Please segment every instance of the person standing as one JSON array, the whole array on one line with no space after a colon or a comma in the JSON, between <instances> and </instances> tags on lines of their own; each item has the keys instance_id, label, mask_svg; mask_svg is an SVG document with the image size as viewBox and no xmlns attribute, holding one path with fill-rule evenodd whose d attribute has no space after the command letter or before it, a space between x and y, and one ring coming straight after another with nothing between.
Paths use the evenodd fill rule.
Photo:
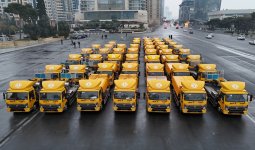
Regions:
<instances>
[{"instance_id":1,"label":"person standing","mask_svg":"<svg viewBox=\"0 0 255 150\"><path fill-rule=\"evenodd\" d=\"M61 39L61 45L63 45L63 39Z\"/></svg>"},{"instance_id":2,"label":"person standing","mask_svg":"<svg viewBox=\"0 0 255 150\"><path fill-rule=\"evenodd\" d=\"M76 42L73 42L74 48L76 48Z\"/></svg>"},{"instance_id":3,"label":"person standing","mask_svg":"<svg viewBox=\"0 0 255 150\"><path fill-rule=\"evenodd\" d=\"M102 33L102 38L103 40L104 36Z\"/></svg>"},{"instance_id":4,"label":"person standing","mask_svg":"<svg viewBox=\"0 0 255 150\"><path fill-rule=\"evenodd\" d=\"M80 49L80 41L78 41L78 45Z\"/></svg>"}]
</instances>

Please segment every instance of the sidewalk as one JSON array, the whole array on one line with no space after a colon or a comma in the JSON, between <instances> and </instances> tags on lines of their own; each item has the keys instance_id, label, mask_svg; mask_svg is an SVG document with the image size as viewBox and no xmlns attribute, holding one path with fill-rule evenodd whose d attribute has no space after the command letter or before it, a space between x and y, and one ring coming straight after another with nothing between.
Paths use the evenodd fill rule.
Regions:
<instances>
[{"instance_id":1,"label":"sidewalk","mask_svg":"<svg viewBox=\"0 0 255 150\"><path fill-rule=\"evenodd\" d=\"M16 47L12 48L0 49L0 55L6 53L12 52L20 50L25 50L23 49L34 47L39 46L50 43L58 41L60 41L61 38L55 38L54 40L46 41L45 42L32 45L26 46Z\"/></svg>"}]
</instances>

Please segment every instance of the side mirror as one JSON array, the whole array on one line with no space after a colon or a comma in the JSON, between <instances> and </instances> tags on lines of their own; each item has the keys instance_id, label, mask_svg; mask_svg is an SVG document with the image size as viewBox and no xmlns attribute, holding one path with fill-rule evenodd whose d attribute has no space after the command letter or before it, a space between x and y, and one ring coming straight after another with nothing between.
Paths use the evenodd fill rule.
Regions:
<instances>
[{"instance_id":1,"label":"side mirror","mask_svg":"<svg viewBox=\"0 0 255 150\"><path fill-rule=\"evenodd\" d=\"M140 99L140 92L137 92L136 95L137 95L137 99Z\"/></svg>"},{"instance_id":2,"label":"side mirror","mask_svg":"<svg viewBox=\"0 0 255 150\"><path fill-rule=\"evenodd\" d=\"M248 99L250 103L253 99L253 95L248 95Z\"/></svg>"},{"instance_id":3,"label":"side mirror","mask_svg":"<svg viewBox=\"0 0 255 150\"><path fill-rule=\"evenodd\" d=\"M3 93L3 98L5 101L6 97L6 93Z\"/></svg>"}]
</instances>

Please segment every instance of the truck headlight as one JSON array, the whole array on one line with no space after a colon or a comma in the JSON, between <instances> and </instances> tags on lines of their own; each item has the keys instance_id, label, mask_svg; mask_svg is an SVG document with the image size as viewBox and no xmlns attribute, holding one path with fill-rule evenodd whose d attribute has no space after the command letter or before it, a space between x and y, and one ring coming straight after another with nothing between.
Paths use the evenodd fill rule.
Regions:
<instances>
[{"instance_id":1,"label":"truck headlight","mask_svg":"<svg viewBox=\"0 0 255 150\"><path fill-rule=\"evenodd\" d=\"M225 110L227 110L228 112L229 107L225 106Z\"/></svg>"},{"instance_id":2,"label":"truck headlight","mask_svg":"<svg viewBox=\"0 0 255 150\"><path fill-rule=\"evenodd\" d=\"M60 104L58 107L59 108L61 108Z\"/></svg>"}]
</instances>

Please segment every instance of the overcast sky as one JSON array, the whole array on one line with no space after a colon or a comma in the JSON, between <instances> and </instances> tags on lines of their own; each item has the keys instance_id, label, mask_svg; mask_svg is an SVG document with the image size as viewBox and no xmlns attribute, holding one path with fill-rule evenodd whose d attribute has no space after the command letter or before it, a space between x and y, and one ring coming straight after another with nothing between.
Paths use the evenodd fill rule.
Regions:
<instances>
[{"instance_id":1,"label":"overcast sky","mask_svg":"<svg viewBox=\"0 0 255 150\"><path fill-rule=\"evenodd\" d=\"M222 4L221 9L255 9L255 0L222 0ZM179 4L183 1L181 0L165 0L165 5L168 6L173 15L174 18L178 18L179 10Z\"/></svg>"}]
</instances>

